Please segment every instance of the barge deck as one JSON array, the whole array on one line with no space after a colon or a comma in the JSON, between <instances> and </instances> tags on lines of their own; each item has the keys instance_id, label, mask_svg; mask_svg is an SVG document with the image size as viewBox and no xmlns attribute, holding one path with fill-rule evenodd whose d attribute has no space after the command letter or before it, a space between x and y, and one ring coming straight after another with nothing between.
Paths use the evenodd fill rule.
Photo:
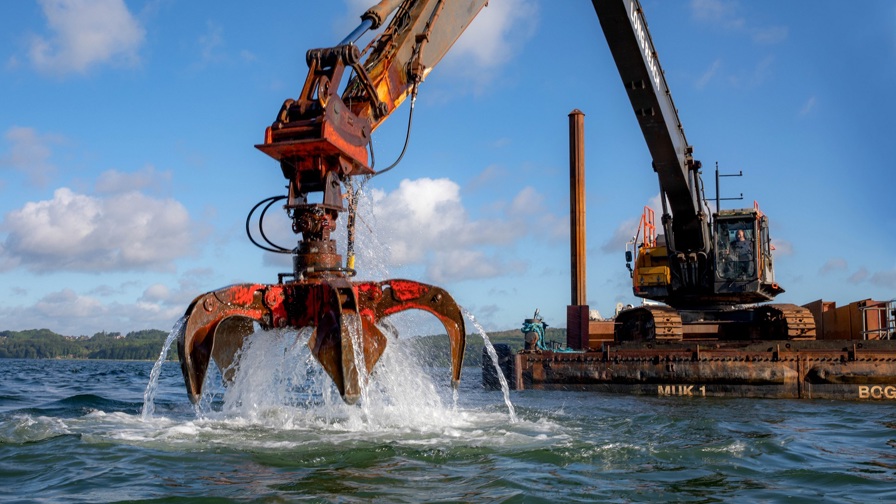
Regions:
<instances>
[{"instance_id":1,"label":"barge deck","mask_svg":"<svg viewBox=\"0 0 896 504\"><path fill-rule=\"evenodd\" d=\"M512 389L577 390L642 395L688 397L735 397L896 401L896 301L864 300L840 307L831 302L817 301L803 306L812 312L818 331L816 339L771 340L718 340L703 334L686 335L681 341L614 341L612 321L590 322L586 334L567 329L567 344L564 348L529 345L533 333L524 325L528 348L514 354L507 345L499 349L502 370ZM496 372L492 363L483 361L483 383L488 387Z\"/></svg>"}]
</instances>

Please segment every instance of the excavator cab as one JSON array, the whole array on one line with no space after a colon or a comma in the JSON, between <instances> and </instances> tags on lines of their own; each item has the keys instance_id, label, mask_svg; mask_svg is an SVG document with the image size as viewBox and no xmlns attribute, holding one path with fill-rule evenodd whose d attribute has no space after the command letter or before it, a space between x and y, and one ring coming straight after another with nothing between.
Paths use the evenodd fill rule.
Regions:
<instances>
[{"instance_id":1,"label":"excavator cab","mask_svg":"<svg viewBox=\"0 0 896 504\"><path fill-rule=\"evenodd\" d=\"M749 219L743 220L732 220L720 223L717 227L717 276L721 279L728 281L739 281L754 280L757 274L756 259L759 256L755 230L756 221Z\"/></svg>"},{"instance_id":2,"label":"excavator cab","mask_svg":"<svg viewBox=\"0 0 896 504\"><path fill-rule=\"evenodd\" d=\"M714 215L715 259L714 292L718 295L730 294L741 302L762 302L771 300L783 290L775 283L768 226L768 219L754 204L754 208L730 210L723 210Z\"/></svg>"}]
</instances>

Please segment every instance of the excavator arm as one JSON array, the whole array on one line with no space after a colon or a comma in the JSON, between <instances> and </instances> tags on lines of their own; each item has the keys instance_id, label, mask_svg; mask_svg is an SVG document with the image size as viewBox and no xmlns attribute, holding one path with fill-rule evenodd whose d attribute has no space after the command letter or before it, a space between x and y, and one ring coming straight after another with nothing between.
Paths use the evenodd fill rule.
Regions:
<instances>
[{"instance_id":1,"label":"excavator arm","mask_svg":"<svg viewBox=\"0 0 896 504\"><path fill-rule=\"evenodd\" d=\"M302 91L296 100L287 99L265 136L265 143L256 147L282 162L288 160L283 173L288 178L293 178L291 170L317 172L320 176L303 174L307 185L310 178L323 180L328 172L350 176L376 173L368 155L372 132L410 95L415 95L419 85L485 5L487 0L384 0L363 14L361 25L338 46L307 51L306 58L309 69ZM353 42L367 29L379 27L389 15L393 16L387 27L361 51ZM347 69L353 73L340 96L339 88Z\"/></svg>"},{"instance_id":2,"label":"excavator arm","mask_svg":"<svg viewBox=\"0 0 896 504\"><path fill-rule=\"evenodd\" d=\"M724 339L766 338L789 339L814 338L815 330L807 310L796 306L768 304L756 309L735 307L771 300L784 290L775 282L771 262L767 220L758 208L720 211L711 217L704 209L700 162L693 159L693 149L687 140L654 46L639 0L591 0L650 153L659 181L663 209L662 222L664 233L663 243L654 242L646 236L642 244L633 243L639 252L632 275L634 295L669 305L647 305L624 311L616 317L616 337L620 340L641 339L682 339L685 334L704 336L712 334ZM753 240L743 244L746 259L729 260L724 251L736 230L749 233ZM645 221L654 222L650 211L645 213Z\"/></svg>"},{"instance_id":3,"label":"excavator arm","mask_svg":"<svg viewBox=\"0 0 896 504\"><path fill-rule=\"evenodd\" d=\"M260 233L270 247L251 241L267 251L292 254L293 272L280 274L278 284L237 284L201 295L189 307L178 336L178 352L190 400L199 402L209 362L214 360L226 380L232 379L242 350L249 340L257 337L254 327L310 329L309 349L336 386L346 403L356 402L388 341L378 325L387 317L410 308L429 312L442 322L451 344L451 383L456 386L460 378L465 345L465 328L460 308L448 293L438 287L408 280L395 279L378 282L351 281L355 274L352 247L354 210L351 206L354 194L342 195L343 184L351 189L351 177L375 174L370 151L371 134L407 97L415 95L418 86L484 6L486 0L384 0L363 15L361 25L338 46L307 51L308 74L298 98L286 100L257 148L277 160L288 183L288 195L266 198L249 213L267 202L259 220L273 203L286 199L284 207L292 221L293 232L300 237L295 248L277 246ZM350 202L348 260L344 263L331 236L346 199ZM390 15L390 24L361 51L354 43L367 29L380 27ZM309 201L310 193L323 193L318 203Z\"/></svg>"},{"instance_id":4,"label":"excavator arm","mask_svg":"<svg viewBox=\"0 0 896 504\"><path fill-rule=\"evenodd\" d=\"M343 100L354 104L353 111L360 117L369 117L374 131L408 96L416 92L416 88L439 62L485 5L488 0L428 0L408 1L384 0L364 14L362 20L371 18L382 19L382 13L398 4L391 21L385 30L368 45L364 52L366 59L364 66L370 82L375 89L376 97L385 107L379 111L373 110L363 78L359 75L352 79L346 87Z\"/></svg>"},{"instance_id":5,"label":"excavator arm","mask_svg":"<svg viewBox=\"0 0 896 504\"><path fill-rule=\"evenodd\" d=\"M672 228L666 230L667 245L673 253L709 253L711 244L707 218L701 206L699 170L700 164L692 158L692 147L688 143L647 26L639 0L591 0L651 155L654 169L658 176L665 206L666 199L671 209L671 215L664 211L663 224Z\"/></svg>"}]
</instances>

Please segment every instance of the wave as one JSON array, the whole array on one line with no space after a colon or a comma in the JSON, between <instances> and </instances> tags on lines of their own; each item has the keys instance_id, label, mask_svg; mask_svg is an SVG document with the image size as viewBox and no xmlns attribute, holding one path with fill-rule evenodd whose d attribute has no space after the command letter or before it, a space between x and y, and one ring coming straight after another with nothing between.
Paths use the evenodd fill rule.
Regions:
<instances>
[{"instance_id":1,"label":"wave","mask_svg":"<svg viewBox=\"0 0 896 504\"><path fill-rule=\"evenodd\" d=\"M142 407L142 402L133 402L109 399L95 394L78 394L40 405L12 411L9 413L23 413L37 416L42 415L63 418L79 417L92 411L138 413Z\"/></svg>"}]
</instances>

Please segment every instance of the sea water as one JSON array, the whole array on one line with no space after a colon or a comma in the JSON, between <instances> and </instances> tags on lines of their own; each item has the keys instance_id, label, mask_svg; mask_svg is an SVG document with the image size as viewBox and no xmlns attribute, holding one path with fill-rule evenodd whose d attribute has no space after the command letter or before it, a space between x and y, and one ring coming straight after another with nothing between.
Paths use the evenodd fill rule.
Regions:
<instances>
[{"instance_id":1,"label":"sea water","mask_svg":"<svg viewBox=\"0 0 896 504\"><path fill-rule=\"evenodd\" d=\"M169 361L160 366L152 416L144 417L144 393L155 366L150 362L36 360L0 360L0 502L105 502L153 499L189 502L202 498L237 501L418 502L892 502L896 497L896 422L893 405L886 403L745 399L641 397L582 392L512 391L516 420L512 422L501 391L483 390L478 368L466 368L455 403L447 369L422 368L400 343L391 342L370 382L368 405L346 406L324 378L304 360L302 335L273 334L256 349L282 352L283 358L268 365L269 374L250 373L232 389L218 389L199 412L188 402L178 363Z\"/></svg>"}]
</instances>

